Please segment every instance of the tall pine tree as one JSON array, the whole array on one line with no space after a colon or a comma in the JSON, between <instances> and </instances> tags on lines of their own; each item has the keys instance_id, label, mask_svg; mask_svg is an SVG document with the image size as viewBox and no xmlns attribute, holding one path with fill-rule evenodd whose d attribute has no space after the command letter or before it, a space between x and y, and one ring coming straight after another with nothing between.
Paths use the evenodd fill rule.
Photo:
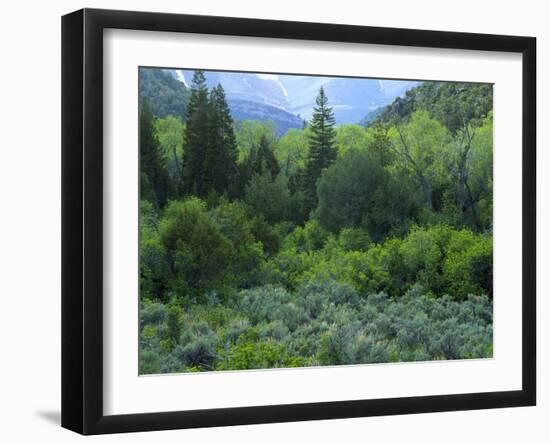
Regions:
<instances>
[{"instance_id":1,"label":"tall pine tree","mask_svg":"<svg viewBox=\"0 0 550 443\"><path fill-rule=\"evenodd\" d=\"M316 186L323 170L330 166L336 160L337 152L335 146L335 120L332 108L328 106L328 99L322 86L316 99L316 105L310 125L311 134L309 138L309 152L305 167L303 178L304 203L306 214L317 207L318 200Z\"/></svg>"},{"instance_id":2,"label":"tall pine tree","mask_svg":"<svg viewBox=\"0 0 550 443\"><path fill-rule=\"evenodd\" d=\"M238 171L237 166L237 145L233 125L233 121L228 104L227 104L223 87L219 83L210 93L208 108L208 130L205 155L204 160L204 184L207 193L213 190L220 194L227 192L230 187L234 182Z\"/></svg>"},{"instance_id":3,"label":"tall pine tree","mask_svg":"<svg viewBox=\"0 0 550 443\"><path fill-rule=\"evenodd\" d=\"M206 196L207 188L204 179L204 170L207 147L209 127L208 122L209 100L208 89L206 83L206 78L203 71L198 70L194 72L191 88L191 93L187 109L185 136L185 147L183 165L184 186L185 192L202 196Z\"/></svg>"},{"instance_id":4,"label":"tall pine tree","mask_svg":"<svg viewBox=\"0 0 550 443\"><path fill-rule=\"evenodd\" d=\"M273 152L273 149L268 139L265 134L262 134L258 146L254 151L254 157L252 167L253 173L261 175L265 172L269 171L273 179L279 174L280 170L279 164Z\"/></svg>"},{"instance_id":5,"label":"tall pine tree","mask_svg":"<svg viewBox=\"0 0 550 443\"><path fill-rule=\"evenodd\" d=\"M258 143L253 145L247 157L238 166L238 176L235 182L235 191L233 195L239 198L243 197L245 192L245 188L249 185L250 181L255 174L261 176L268 171L273 182L280 173L280 166L278 161L275 156L272 143L266 135L262 133Z\"/></svg>"},{"instance_id":6,"label":"tall pine tree","mask_svg":"<svg viewBox=\"0 0 550 443\"><path fill-rule=\"evenodd\" d=\"M155 130L153 113L148 101L142 101L140 108L140 136L139 140L140 146L140 188L141 198L149 201L158 207L164 206L169 196L171 185L168 174L163 164L160 149L160 145Z\"/></svg>"}]
</instances>

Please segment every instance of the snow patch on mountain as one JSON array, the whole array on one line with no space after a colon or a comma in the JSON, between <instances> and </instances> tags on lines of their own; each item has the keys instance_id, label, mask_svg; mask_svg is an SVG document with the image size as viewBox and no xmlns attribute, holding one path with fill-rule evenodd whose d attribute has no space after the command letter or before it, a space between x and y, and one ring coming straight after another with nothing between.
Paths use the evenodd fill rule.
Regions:
<instances>
[{"instance_id":1,"label":"snow patch on mountain","mask_svg":"<svg viewBox=\"0 0 550 443\"><path fill-rule=\"evenodd\" d=\"M180 81L187 87L189 87L189 86L181 70L170 70L170 71L175 78Z\"/></svg>"},{"instance_id":2,"label":"snow patch on mountain","mask_svg":"<svg viewBox=\"0 0 550 443\"><path fill-rule=\"evenodd\" d=\"M315 104L315 100L321 86L324 88L329 100L329 105L333 107L337 124L352 124L357 123L373 110L389 105L397 96L402 96L411 88L418 85L418 82L412 81L364 78L331 77L278 74L211 71L205 71L208 86L212 87L220 83L224 88L229 102L237 100L257 103L279 109L307 120L311 118ZM182 70L174 69L170 71L175 78L181 81L189 87L193 74L193 70Z\"/></svg>"}]
</instances>

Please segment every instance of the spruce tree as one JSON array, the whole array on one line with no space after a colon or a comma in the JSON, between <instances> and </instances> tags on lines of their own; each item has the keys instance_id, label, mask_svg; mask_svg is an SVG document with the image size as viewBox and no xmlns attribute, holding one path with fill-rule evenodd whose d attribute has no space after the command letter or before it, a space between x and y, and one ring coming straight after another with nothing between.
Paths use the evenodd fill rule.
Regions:
<instances>
[{"instance_id":1,"label":"spruce tree","mask_svg":"<svg viewBox=\"0 0 550 443\"><path fill-rule=\"evenodd\" d=\"M322 86L317 97L312 119L310 124L309 151L305 167L303 178L304 202L306 214L317 207L318 200L316 188L317 182L321 175L323 170L330 166L335 160L337 153L335 147L335 120L332 108L328 106L328 99Z\"/></svg>"},{"instance_id":2,"label":"spruce tree","mask_svg":"<svg viewBox=\"0 0 550 443\"><path fill-rule=\"evenodd\" d=\"M255 149L252 168L253 172L260 175L267 171L269 171L273 180L279 173L280 169L279 164L273 152L273 149L268 139L265 134L262 134L257 148Z\"/></svg>"},{"instance_id":3,"label":"spruce tree","mask_svg":"<svg viewBox=\"0 0 550 443\"><path fill-rule=\"evenodd\" d=\"M207 193L213 190L220 194L227 192L230 186L234 183L238 171L237 166L237 145L233 125L233 121L228 104L227 104L223 87L219 84L211 90L209 98L208 111L208 130L206 148L204 160L204 183Z\"/></svg>"},{"instance_id":4,"label":"spruce tree","mask_svg":"<svg viewBox=\"0 0 550 443\"><path fill-rule=\"evenodd\" d=\"M140 188L141 198L149 201L157 207L165 206L171 190L171 183L167 172L163 164L160 150L160 146L155 129L153 112L148 102L143 100L140 107L140 136L139 140L140 146Z\"/></svg>"},{"instance_id":5,"label":"spruce tree","mask_svg":"<svg viewBox=\"0 0 550 443\"><path fill-rule=\"evenodd\" d=\"M261 176L268 172L270 177L273 182L280 173L280 166L274 154L272 144L267 135L262 134L258 143L253 145L247 157L238 166L238 176L235 182L235 190L234 195L238 198L244 197L245 189L249 184L254 175Z\"/></svg>"},{"instance_id":6,"label":"spruce tree","mask_svg":"<svg viewBox=\"0 0 550 443\"><path fill-rule=\"evenodd\" d=\"M206 83L206 78L203 71L198 70L194 72L192 81L191 92L187 109L185 135L186 142L183 163L184 188L186 193L206 196L207 190L204 180L204 171L206 148L208 141L208 133L209 129L208 120L209 103L208 90Z\"/></svg>"}]
</instances>

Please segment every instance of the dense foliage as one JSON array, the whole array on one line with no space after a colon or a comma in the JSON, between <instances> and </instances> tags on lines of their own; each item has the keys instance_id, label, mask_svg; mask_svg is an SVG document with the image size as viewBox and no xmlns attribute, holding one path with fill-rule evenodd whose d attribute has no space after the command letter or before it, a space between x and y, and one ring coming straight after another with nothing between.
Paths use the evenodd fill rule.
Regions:
<instances>
[{"instance_id":1,"label":"dense foliage","mask_svg":"<svg viewBox=\"0 0 550 443\"><path fill-rule=\"evenodd\" d=\"M390 105L385 108L375 117L374 121L383 122L387 124L394 124L405 119L416 111L422 110L429 111L432 117L439 120L452 134L469 122L478 126L493 108L493 92L492 85L488 84L459 83L455 82L425 82L418 87L409 90L403 98L399 97Z\"/></svg>"},{"instance_id":2,"label":"dense foliage","mask_svg":"<svg viewBox=\"0 0 550 443\"><path fill-rule=\"evenodd\" d=\"M320 89L312 121L302 129L293 129L280 138L271 122L234 122L221 85L208 89L202 71L195 71L184 121L175 116L155 118L146 99L141 105L140 314L140 374L150 373L285 367L488 357L492 355L492 107L481 85L423 83L404 98L413 104L400 110L398 118L382 119L366 128L358 125L335 126L327 95ZM469 114L462 111L467 106L475 108ZM392 105L381 116L392 114Z\"/></svg>"},{"instance_id":3,"label":"dense foliage","mask_svg":"<svg viewBox=\"0 0 550 443\"><path fill-rule=\"evenodd\" d=\"M183 308L176 303L163 304L145 299L141 304L140 342L141 346L140 373L147 373L287 367L449 359L482 358L492 354L492 304L486 296L471 296L460 302L447 295L437 299L423 295L421 287L415 286L397 299L393 299L383 292L361 297L351 286L334 282L304 284L293 294L282 288L270 285L244 290L238 294L238 301L223 305L213 295L208 302Z\"/></svg>"},{"instance_id":4,"label":"dense foliage","mask_svg":"<svg viewBox=\"0 0 550 443\"><path fill-rule=\"evenodd\" d=\"M140 101L147 101L156 117L162 118L171 115L183 120L185 118L189 93L184 84L176 79L170 74L161 69L143 68L139 70L139 89Z\"/></svg>"}]
</instances>

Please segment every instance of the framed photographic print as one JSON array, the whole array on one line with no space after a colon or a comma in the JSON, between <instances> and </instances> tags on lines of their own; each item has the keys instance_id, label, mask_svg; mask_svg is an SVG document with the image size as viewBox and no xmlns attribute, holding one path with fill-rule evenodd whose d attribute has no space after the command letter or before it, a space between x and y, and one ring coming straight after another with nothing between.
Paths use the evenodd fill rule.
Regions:
<instances>
[{"instance_id":1,"label":"framed photographic print","mask_svg":"<svg viewBox=\"0 0 550 443\"><path fill-rule=\"evenodd\" d=\"M83 9L62 19L62 242L62 426L84 434L92 434L535 405L536 396L535 50L535 38L231 18Z\"/></svg>"}]
</instances>

